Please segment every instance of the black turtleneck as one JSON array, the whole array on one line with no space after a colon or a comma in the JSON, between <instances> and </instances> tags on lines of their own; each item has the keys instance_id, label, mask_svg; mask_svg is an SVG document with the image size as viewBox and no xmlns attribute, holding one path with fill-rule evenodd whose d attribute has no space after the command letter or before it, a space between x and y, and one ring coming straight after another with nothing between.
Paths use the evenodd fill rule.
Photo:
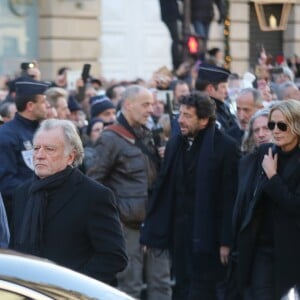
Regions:
<instances>
[{"instance_id":1,"label":"black turtleneck","mask_svg":"<svg viewBox=\"0 0 300 300\"><path fill-rule=\"evenodd\" d=\"M291 150L287 152L282 151L279 147L276 147L276 151L278 154L278 171L277 169L278 174L282 174L284 169L286 166L291 157L298 151L299 147L298 145Z\"/></svg>"}]
</instances>

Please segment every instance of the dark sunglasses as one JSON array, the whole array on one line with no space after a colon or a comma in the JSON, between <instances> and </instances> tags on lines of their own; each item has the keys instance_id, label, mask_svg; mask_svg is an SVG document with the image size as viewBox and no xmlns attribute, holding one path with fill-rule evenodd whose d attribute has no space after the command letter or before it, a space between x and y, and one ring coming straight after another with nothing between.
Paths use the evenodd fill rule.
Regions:
<instances>
[{"instance_id":1,"label":"dark sunglasses","mask_svg":"<svg viewBox=\"0 0 300 300\"><path fill-rule=\"evenodd\" d=\"M279 130L282 131L287 131L288 125L283 122L279 122L269 121L268 123L268 127L272 132L275 128L275 124Z\"/></svg>"}]
</instances>

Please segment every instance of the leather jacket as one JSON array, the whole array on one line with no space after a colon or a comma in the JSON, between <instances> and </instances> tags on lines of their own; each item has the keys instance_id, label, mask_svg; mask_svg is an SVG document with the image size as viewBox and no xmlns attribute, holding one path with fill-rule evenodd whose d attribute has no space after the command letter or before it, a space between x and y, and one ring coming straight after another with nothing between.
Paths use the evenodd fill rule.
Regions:
<instances>
[{"instance_id":1,"label":"leather jacket","mask_svg":"<svg viewBox=\"0 0 300 300\"><path fill-rule=\"evenodd\" d=\"M95 147L96 153L96 159L94 160L93 167L88 171L88 175L112 189L115 195L120 215L121 221L128 226L134 228L138 228L144 219L145 215L146 203L148 198L149 182L150 175L148 170L151 170L151 163L149 159L136 144L133 137L127 137L112 130L108 127L102 134Z\"/></svg>"}]
</instances>

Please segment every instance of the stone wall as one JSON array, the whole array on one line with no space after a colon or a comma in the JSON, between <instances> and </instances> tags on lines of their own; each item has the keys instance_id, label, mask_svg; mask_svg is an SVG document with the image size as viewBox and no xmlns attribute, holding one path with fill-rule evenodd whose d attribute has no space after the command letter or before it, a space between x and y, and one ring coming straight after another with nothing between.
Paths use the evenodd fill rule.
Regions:
<instances>
[{"instance_id":1,"label":"stone wall","mask_svg":"<svg viewBox=\"0 0 300 300\"><path fill-rule=\"evenodd\" d=\"M117 0L39 0L39 62L45 79L53 78L59 67L67 66L75 70L81 69L84 63L92 63L92 74L99 76L103 72L114 78L133 78L134 76L147 77L155 70L164 64L170 67L170 55L169 51L170 43L169 35L164 25L159 18L158 4L153 4L153 0L118 0L114 5L111 1ZM250 42L249 25L250 21L249 0L230 0L230 16L231 20L230 35L230 51L232 59L231 71L241 74L249 70L249 48ZM300 3L296 3L292 8L287 29L283 34L284 40L284 52L287 57L295 53L300 55L300 38L297 33L300 32ZM214 20L211 25L210 36L208 47L219 47L224 50L224 42L223 27ZM121 9L114 10L115 5Z\"/></svg>"},{"instance_id":2,"label":"stone wall","mask_svg":"<svg viewBox=\"0 0 300 300\"><path fill-rule=\"evenodd\" d=\"M93 73L98 74L100 69L99 64L99 37L100 33L99 10L100 0L87 0L83 1L65 0L53 0L49 1L41 0L39 2L39 63L44 79L54 78L57 71L60 67L65 66L75 70L81 69L84 63L90 63L92 66Z\"/></svg>"}]
</instances>

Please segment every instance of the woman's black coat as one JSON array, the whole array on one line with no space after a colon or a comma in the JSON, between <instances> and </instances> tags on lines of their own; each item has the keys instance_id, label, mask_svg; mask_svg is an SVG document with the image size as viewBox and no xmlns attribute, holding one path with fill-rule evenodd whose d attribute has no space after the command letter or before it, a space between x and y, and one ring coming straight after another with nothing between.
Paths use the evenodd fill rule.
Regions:
<instances>
[{"instance_id":1,"label":"woman's black coat","mask_svg":"<svg viewBox=\"0 0 300 300\"><path fill-rule=\"evenodd\" d=\"M261 164L264 156L268 151L269 147L275 149L273 145L267 144L258 149L258 151L249 155L242 159L239 174L239 189L234 212L233 222L236 240L236 244L238 256L238 273L239 283L242 288L246 286L249 281L253 256L255 249L255 244L259 228L260 220L254 217L256 208L261 198L263 191L272 201L274 241L274 268L275 290L278 299L291 288L296 284L300 282L300 148L287 164L281 176L276 175L269 179L264 175ZM250 191L246 190L253 181L257 173L260 178L257 185Z\"/></svg>"}]
</instances>

